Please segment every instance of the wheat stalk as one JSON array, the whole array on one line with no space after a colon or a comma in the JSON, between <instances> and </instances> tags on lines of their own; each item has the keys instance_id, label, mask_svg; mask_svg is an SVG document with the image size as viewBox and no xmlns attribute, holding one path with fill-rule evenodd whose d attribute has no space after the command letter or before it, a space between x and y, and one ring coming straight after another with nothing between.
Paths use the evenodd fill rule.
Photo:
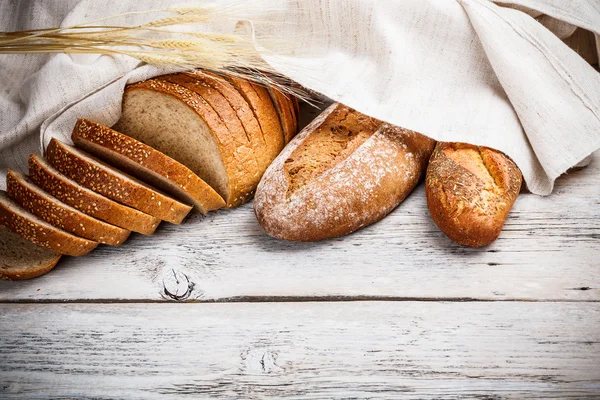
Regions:
<instances>
[{"instance_id":1,"label":"wheat stalk","mask_svg":"<svg viewBox=\"0 0 600 400\"><path fill-rule=\"evenodd\" d=\"M200 5L187 5L183 4L160 10L132 11L62 28L50 28L16 32L0 32L0 53L14 54L49 53L99 54L129 56L145 63L162 66L176 66L186 70L207 69L217 73L239 76L259 83L272 85L278 90L310 101L308 95L293 88L286 81L272 78L276 72L263 59L258 52L251 38L238 34L225 34L203 30L184 30L172 29L178 26L186 25L190 28L199 23L215 25L223 21L248 20L245 4L216 5L212 4ZM103 22L130 15L160 13L160 17L143 24L135 26L124 26L117 24L102 25ZM281 38L267 38L263 39L275 53L284 51L291 47ZM271 17L264 20L252 20L252 24L271 23ZM264 12L278 12L264 9L260 12Z\"/></svg>"}]
</instances>

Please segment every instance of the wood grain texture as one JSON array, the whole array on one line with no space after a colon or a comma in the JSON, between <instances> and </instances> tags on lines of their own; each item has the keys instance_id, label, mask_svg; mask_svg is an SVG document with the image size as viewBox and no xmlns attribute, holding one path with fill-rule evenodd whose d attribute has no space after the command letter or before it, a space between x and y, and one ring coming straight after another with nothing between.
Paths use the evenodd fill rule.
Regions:
<instances>
[{"instance_id":1,"label":"wood grain texture","mask_svg":"<svg viewBox=\"0 0 600 400\"><path fill-rule=\"evenodd\" d=\"M480 249L470 249L453 244L433 224L426 208L423 184L399 207L382 221L347 237L315 243L296 243L280 241L268 237L257 224L251 205L193 217L179 226L163 224L152 238L135 234L119 249L102 246L82 259L65 258L50 274L30 282L0 282L0 301L42 300L47 301L110 299L151 300L185 300L208 301L250 297L293 297L364 296L391 298L461 299L466 298L497 300L514 299L596 301L600 298L600 153L596 153L590 165L585 169L573 172L559 180L555 192L546 198L524 193L518 198L499 239L493 245Z\"/></svg>"},{"instance_id":2,"label":"wood grain texture","mask_svg":"<svg viewBox=\"0 0 600 400\"><path fill-rule=\"evenodd\" d=\"M512 303L363 302L333 303L162 304L130 304L4 305L0 307L0 349L0 399L38 399L61 398L94 399L277 398L318 399L343 398L439 398L484 399L599 398L600 391L600 303Z\"/></svg>"}]
</instances>

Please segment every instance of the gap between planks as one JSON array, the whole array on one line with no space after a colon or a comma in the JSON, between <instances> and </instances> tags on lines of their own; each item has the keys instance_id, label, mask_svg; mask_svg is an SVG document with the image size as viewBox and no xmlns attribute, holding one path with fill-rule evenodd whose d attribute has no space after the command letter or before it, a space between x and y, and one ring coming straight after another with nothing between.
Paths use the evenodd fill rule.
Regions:
<instances>
[{"instance_id":1,"label":"gap between planks","mask_svg":"<svg viewBox=\"0 0 600 400\"><path fill-rule=\"evenodd\" d=\"M382 296L242 296L237 297L214 299L163 300L159 299L69 299L62 300L50 299L28 299L0 300L0 305L21 304L166 304L204 304L227 303L320 303L345 302L429 302L452 303L494 303L498 302L509 303L600 303L599 299L545 299L513 298L491 299L466 297L462 298L448 297L404 297ZM590 290L594 288L572 288L571 290Z\"/></svg>"}]
</instances>

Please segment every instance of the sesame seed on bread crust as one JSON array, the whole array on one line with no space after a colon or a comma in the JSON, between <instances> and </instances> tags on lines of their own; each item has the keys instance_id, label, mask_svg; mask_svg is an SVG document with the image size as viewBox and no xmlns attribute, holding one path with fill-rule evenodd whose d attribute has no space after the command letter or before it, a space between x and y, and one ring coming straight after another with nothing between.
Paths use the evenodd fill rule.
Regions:
<instances>
[{"instance_id":1,"label":"sesame seed on bread crust","mask_svg":"<svg viewBox=\"0 0 600 400\"><path fill-rule=\"evenodd\" d=\"M72 139L77 146L100 158L116 167L168 192L182 201L193 204L199 212L204 213L224 207L225 203L221 196L187 167L159 151L135 139L97 123L84 119L78 119L72 134Z\"/></svg>"},{"instance_id":2,"label":"sesame seed on bread crust","mask_svg":"<svg viewBox=\"0 0 600 400\"><path fill-rule=\"evenodd\" d=\"M192 207L182 203L170 197L156 189L106 164L92 156L78 149L54 139L52 139L46 150L46 158L51 165L62 173L80 184L100 194L119 202L166 221L177 224L181 223Z\"/></svg>"},{"instance_id":3,"label":"sesame seed on bread crust","mask_svg":"<svg viewBox=\"0 0 600 400\"><path fill-rule=\"evenodd\" d=\"M17 203L10 199L5 191L0 191L0 225L2 225L26 239L38 245L62 254L74 256L79 256L87 254L92 250L97 247L98 243L71 234L59 228L53 226L20 207Z\"/></svg>"},{"instance_id":4,"label":"sesame seed on bread crust","mask_svg":"<svg viewBox=\"0 0 600 400\"><path fill-rule=\"evenodd\" d=\"M15 171L9 169L7 176L7 194L22 207L45 221L75 235L104 244L119 246L128 238L130 231L115 226L99 220L61 202L44 191L31 182L27 177Z\"/></svg>"},{"instance_id":5,"label":"sesame seed on bread crust","mask_svg":"<svg viewBox=\"0 0 600 400\"><path fill-rule=\"evenodd\" d=\"M124 229L147 235L152 235L160 223L160 219L130 207L120 204L81 185L61 173L53 167L44 159L36 154L31 154L29 161L29 172L30 178L35 184L61 201L91 216Z\"/></svg>"}]
</instances>

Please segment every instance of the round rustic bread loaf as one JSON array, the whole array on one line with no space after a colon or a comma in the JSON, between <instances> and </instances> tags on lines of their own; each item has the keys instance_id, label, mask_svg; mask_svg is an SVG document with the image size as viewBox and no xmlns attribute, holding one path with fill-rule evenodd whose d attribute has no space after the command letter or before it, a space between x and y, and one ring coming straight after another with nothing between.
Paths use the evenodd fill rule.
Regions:
<instances>
[{"instance_id":1,"label":"round rustic bread loaf","mask_svg":"<svg viewBox=\"0 0 600 400\"><path fill-rule=\"evenodd\" d=\"M277 238L296 241L313 241L345 235L381 219L402 202L417 184L423 173L435 142L417 133L383 123L340 104L333 104L296 136L272 164L263 177L256 192L254 206L258 221L268 234Z\"/></svg>"}]
</instances>

